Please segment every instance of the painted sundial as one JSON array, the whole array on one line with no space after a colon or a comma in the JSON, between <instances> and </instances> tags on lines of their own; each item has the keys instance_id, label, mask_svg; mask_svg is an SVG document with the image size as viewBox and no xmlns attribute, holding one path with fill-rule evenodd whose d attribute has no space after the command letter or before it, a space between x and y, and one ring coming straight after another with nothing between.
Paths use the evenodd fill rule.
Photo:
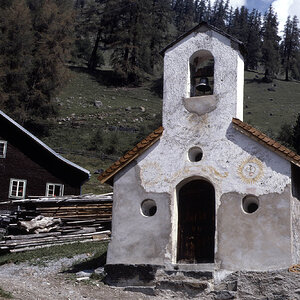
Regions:
<instances>
[{"instance_id":1,"label":"painted sundial","mask_svg":"<svg viewBox=\"0 0 300 300\"><path fill-rule=\"evenodd\" d=\"M242 180L247 183L254 183L256 182L262 177L263 173L263 167L262 162L255 158L249 158L242 163L239 168L239 174Z\"/></svg>"}]
</instances>

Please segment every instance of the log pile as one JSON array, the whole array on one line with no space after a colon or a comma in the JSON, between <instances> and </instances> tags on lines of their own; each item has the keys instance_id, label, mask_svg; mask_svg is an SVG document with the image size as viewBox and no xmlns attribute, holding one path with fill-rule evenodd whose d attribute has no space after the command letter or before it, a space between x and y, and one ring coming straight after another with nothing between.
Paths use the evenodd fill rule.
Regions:
<instances>
[{"instance_id":1,"label":"log pile","mask_svg":"<svg viewBox=\"0 0 300 300\"><path fill-rule=\"evenodd\" d=\"M15 222L11 222L6 229L6 234L0 242L0 251L18 252L61 244L78 242L106 240L110 239L111 220L112 212L112 193L103 195L95 195L69 196L50 198L45 197L16 200L9 202L17 208L12 212L10 218Z\"/></svg>"}]
</instances>

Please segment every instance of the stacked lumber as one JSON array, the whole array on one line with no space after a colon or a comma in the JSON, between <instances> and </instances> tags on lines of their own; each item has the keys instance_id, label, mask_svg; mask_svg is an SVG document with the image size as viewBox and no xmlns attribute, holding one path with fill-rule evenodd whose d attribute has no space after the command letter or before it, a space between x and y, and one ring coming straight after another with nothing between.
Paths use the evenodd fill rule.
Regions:
<instances>
[{"instance_id":1,"label":"stacked lumber","mask_svg":"<svg viewBox=\"0 0 300 300\"><path fill-rule=\"evenodd\" d=\"M110 239L110 230L106 230L90 232L87 230L82 229L72 233L64 234L58 231L46 233L33 234L21 235L7 235L4 240L0 241L0 250L3 251L16 252L27 251L50 246L80 242L105 241Z\"/></svg>"},{"instance_id":2,"label":"stacked lumber","mask_svg":"<svg viewBox=\"0 0 300 300\"><path fill-rule=\"evenodd\" d=\"M88 194L80 196L46 197L33 198L10 201L9 204L17 207L11 214L11 220L14 220L6 227L6 233L0 242L0 251L6 251L15 252L24 251L61 244L79 242L106 240L110 238L111 221L112 213L112 193L101 195ZM24 223L41 218L52 218L60 221L58 225L50 229L51 232L33 234L29 231L24 233Z\"/></svg>"}]
</instances>

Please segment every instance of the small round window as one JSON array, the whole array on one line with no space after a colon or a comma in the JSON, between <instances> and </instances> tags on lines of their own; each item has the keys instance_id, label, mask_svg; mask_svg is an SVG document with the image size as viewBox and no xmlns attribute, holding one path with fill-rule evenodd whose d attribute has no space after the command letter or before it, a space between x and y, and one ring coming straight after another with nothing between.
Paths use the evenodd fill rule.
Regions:
<instances>
[{"instance_id":1,"label":"small round window","mask_svg":"<svg viewBox=\"0 0 300 300\"><path fill-rule=\"evenodd\" d=\"M198 162L202 159L203 155L202 149L199 147L193 147L189 149L188 154L189 160L192 162Z\"/></svg>"},{"instance_id":2,"label":"small round window","mask_svg":"<svg viewBox=\"0 0 300 300\"><path fill-rule=\"evenodd\" d=\"M251 195L247 195L249 196L244 197L242 201L242 206L244 211L249 214L254 213L259 207L259 199L255 196Z\"/></svg>"},{"instance_id":3,"label":"small round window","mask_svg":"<svg viewBox=\"0 0 300 300\"><path fill-rule=\"evenodd\" d=\"M156 202L154 200L150 199L147 199L143 201L141 205L141 211L143 215L148 217L153 216L156 214L157 209Z\"/></svg>"}]
</instances>

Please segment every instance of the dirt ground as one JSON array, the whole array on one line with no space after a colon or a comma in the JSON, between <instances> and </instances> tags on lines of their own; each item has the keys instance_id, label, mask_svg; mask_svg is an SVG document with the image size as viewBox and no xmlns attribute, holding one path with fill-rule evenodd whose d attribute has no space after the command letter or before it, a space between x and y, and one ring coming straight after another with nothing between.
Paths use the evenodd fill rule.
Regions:
<instances>
[{"instance_id":1,"label":"dirt ground","mask_svg":"<svg viewBox=\"0 0 300 300\"><path fill-rule=\"evenodd\" d=\"M115 288L105 285L101 282L96 280L80 281L76 280L76 275L65 272L78 257L70 259L65 258L57 261L51 261L42 266L34 265L29 265L28 263L12 264L7 264L0 267L0 286L4 290L11 293L14 299L31 300L50 300L63 299L76 300L83 299L87 300L102 299L154 299L152 297L139 293L125 291L121 288Z\"/></svg>"},{"instance_id":2,"label":"dirt ground","mask_svg":"<svg viewBox=\"0 0 300 300\"><path fill-rule=\"evenodd\" d=\"M0 287L7 292L11 292L13 299L32 300L78 300L82 299L89 300L103 299L107 300L114 299L138 299L142 300L147 299L176 299L183 298L172 295L147 296L143 293L126 291L122 288L110 287L97 280L78 281L75 274L71 274L67 271L71 266L81 256L70 258L64 258L57 261L50 261L42 265L31 265L27 263L13 264L7 264L0 267Z\"/></svg>"}]
</instances>

